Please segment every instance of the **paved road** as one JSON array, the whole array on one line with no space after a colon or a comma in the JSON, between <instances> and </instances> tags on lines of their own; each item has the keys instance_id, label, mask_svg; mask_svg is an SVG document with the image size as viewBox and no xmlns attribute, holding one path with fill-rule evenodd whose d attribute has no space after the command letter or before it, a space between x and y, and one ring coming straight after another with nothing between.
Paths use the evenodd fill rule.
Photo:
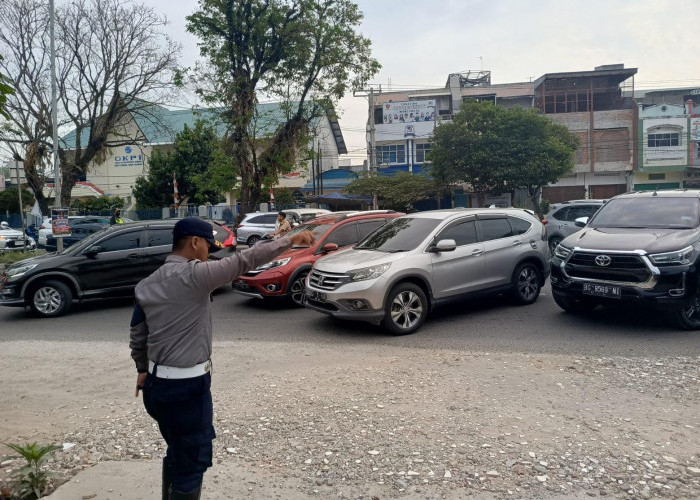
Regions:
<instances>
[{"instance_id":1,"label":"paved road","mask_svg":"<svg viewBox=\"0 0 700 500\"><path fill-rule=\"evenodd\" d=\"M237 295L228 288L219 290L214 297L215 325L215 340L233 340L241 338L266 341L287 340L306 342L343 344L349 346L364 344L439 348L468 351L550 353L597 356L661 357L668 356L700 356L700 332L678 331L666 325L660 315L654 312L637 309L618 310L599 308L588 317L579 317L564 313L556 306L547 287L536 304L523 307L514 306L502 297L487 299L440 308L432 314L421 330L414 335L395 337L385 334L381 328L362 323L336 321L313 311L293 308L281 303L269 304ZM51 320L39 319L21 309L0 307L0 342L20 339L37 340L106 341L126 343L131 309L131 300L121 299L114 301L102 301L76 305L67 316Z\"/></svg>"}]
</instances>

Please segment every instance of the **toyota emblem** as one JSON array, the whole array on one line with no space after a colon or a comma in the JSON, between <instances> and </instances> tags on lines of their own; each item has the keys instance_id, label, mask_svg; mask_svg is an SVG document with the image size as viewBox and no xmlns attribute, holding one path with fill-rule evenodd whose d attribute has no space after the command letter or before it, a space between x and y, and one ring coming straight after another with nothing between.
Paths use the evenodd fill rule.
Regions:
<instances>
[{"instance_id":1,"label":"toyota emblem","mask_svg":"<svg viewBox=\"0 0 700 500\"><path fill-rule=\"evenodd\" d=\"M610 257L606 255L599 255L595 257L595 262L598 266L605 267L610 265L611 261L611 257Z\"/></svg>"}]
</instances>

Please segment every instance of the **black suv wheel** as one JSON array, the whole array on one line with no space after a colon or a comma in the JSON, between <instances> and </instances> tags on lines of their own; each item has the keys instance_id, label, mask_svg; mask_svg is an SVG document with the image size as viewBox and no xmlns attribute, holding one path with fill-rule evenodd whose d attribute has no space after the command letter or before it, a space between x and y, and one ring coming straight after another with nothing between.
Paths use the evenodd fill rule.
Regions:
<instances>
[{"instance_id":1,"label":"black suv wheel","mask_svg":"<svg viewBox=\"0 0 700 500\"><path fill-rule=\"evenodd\" d=\"M29 304L34 313L43 317L56 317L67 312L71 305L73 297L70 288L65 284L59 281L51 281L40 282L37 286L33 287L29 297Z\"/></svg>"},{"instance_id":2,"label":"black suv wheel","mask_svg":"<svg viewBox=\"0 0 700 500\"><path fill-rule=\"evenodd\" d=\"M671 323L677 327L686 330L700 330L700 285L694 299L694 303L679 310L669 312L668 317Z\"/></svg>"}]
</instances>

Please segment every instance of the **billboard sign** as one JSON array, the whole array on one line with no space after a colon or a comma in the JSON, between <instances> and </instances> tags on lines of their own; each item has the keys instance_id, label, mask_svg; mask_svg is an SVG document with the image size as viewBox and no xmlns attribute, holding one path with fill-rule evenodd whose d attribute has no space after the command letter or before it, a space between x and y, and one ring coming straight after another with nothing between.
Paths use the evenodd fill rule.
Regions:
<instances>
[{"instance_id":1,"label":"billboard sign","mask_svg":"<svg viewBox=\"0 0 700 500\"><path fill-rule=\"evenodd\" d=\"M690 130L691 140L696 141L700 141L700 118L693 118L691 119L691 123Z\"/></svg>"},{"instance_id":2,"label":"billboard sign","mask_svg":"<svg viewBox=\"0 0 700 500\"><path fill-rule=\"evenodd\" d=\"M142 167L144 163L144 157L140 150L131 146L125 146L123 150L123 154L119 154L114 156L114 167Z\"/></svg>"},{"instance_id":3,"label":"billboard sign","mask_svg":"<svg viewBox=\"0 0 700 500\"><path fill-rule=\"evenodd\" d=\"M435 120L436 116L436 101L434 100L418 100L412 101L390 102L383 104L383 123L386 124L431 121Z\"/></svg>"},{"instance_id":4,"label":"billboard sign","mask_svg":"<svg viewBox=\"0 0 700 500\"><path fill-rule=\"evenodd\" d=\"M68 222L68 208L53 208L51 216L52 228L53 236L57 238L71 235L71 228Z\"/></svg>"}]
</instances>

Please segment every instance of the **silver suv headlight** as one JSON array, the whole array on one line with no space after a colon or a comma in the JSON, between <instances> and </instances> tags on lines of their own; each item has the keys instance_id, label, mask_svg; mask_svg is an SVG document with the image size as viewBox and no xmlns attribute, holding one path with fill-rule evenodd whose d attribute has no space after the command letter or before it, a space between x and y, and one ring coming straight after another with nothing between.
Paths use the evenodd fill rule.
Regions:
<instances>
[{"instance_id":1,"label":"silver suv headlight","mask_svg":"<svg viewBox=\"0 0 700 500\"><path fill-rule=\"evenodd\" d=\"M24 265L20 265L16 267L12 267L7 269L6 274L8 278L12 278L20 276L24 274L37 266L39 264L26 264Z\"/></svg>"},{"instance_id":2,"label":"silver suv headlight","mask_svg":"<svg viewBox=\"0 0 700 500\"><path fill-rule=\"evenodd\" d=\"M693 246L689 246L677 251L654 254L650 254L649 257L651 261L658 265L689 264L693 261L694 248Z\"/></svg>"},{"instance_id":3,"label":"silver suv headlight","mask_svg":"<svg viewBox=\"0 0 700 500\"><path fill-rule=\"evenodd\" d=\"M565 246L564 246L560 243L555 249L554 254L558 259L564 260L569 257L572 251L572 249Z\"/></svg>"},{"instance_id":4,"label":"silver suv headlight","mask_svg":"<svg viewBox=\"0 0 700 500\"><path fill-rule=\"evenodd\" d=\"M271 261L258 267L256 270L261 271L283 266L289 263L291 259L291 257L280 259L279 259Z\"/></svg>"},{"instance_id":5,"label":"silver suv headlight","mask_svg":"<svg viewBox=\"0 0 700 500\"><path fill-rule=\"evenodd\" d=\"M383 264L349 271L351 281L360 281L372 279L376 279L389 269L391 263L387 263Z\"/></svg>"}]
</instances>

